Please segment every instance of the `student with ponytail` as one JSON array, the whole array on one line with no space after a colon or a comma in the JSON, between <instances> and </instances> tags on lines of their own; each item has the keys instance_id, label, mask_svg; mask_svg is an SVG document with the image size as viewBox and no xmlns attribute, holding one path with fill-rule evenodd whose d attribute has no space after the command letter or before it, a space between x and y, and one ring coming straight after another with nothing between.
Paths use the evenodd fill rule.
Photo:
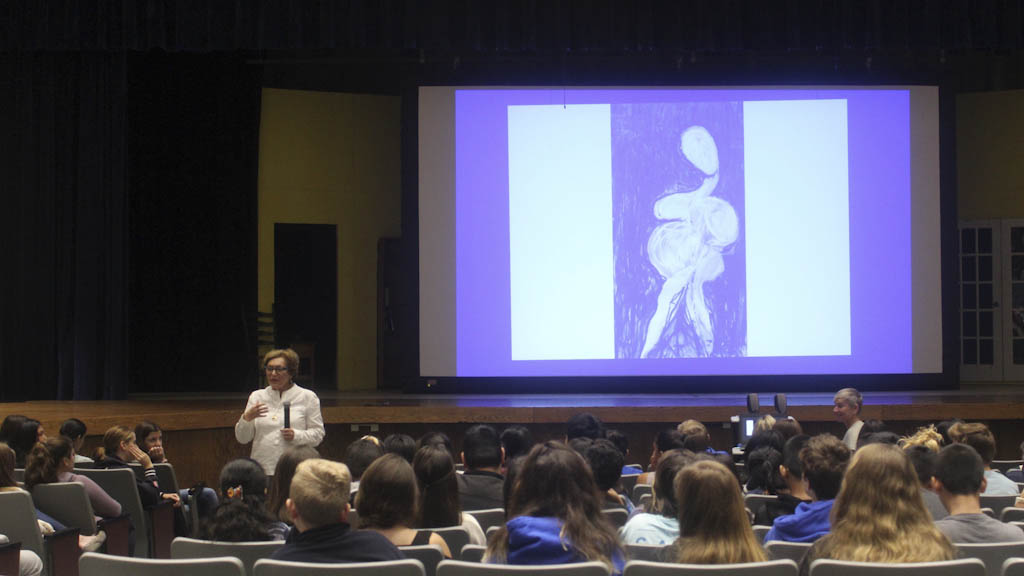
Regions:
<instances>
[{"instance_id":1,"label":"student with ponytail","mask_svg":"<svg viewBox=\"0 0 1024 576\"><path fill-rule=\"evenodd\" d=\"M260 464L250 458L243 458L230 461L223 468L220 476L221 502L206 526L206 537L211 540L236 542L253 541L284 540L290 527L269 515L266 506L266 495L268 484L268 479Z\"/></svg>"},{"instance_id":2,"label":"student with ponytail","mask_svg":"<svg viewBox=\"0 0 1024 576\"><path fill-rule=\"evenodd\" d=\"M61 435L36 445L28 455L25 473L25 488L31 492L37 485L61 482L75 482L83 485L90 500L94 513L103 518L113 518L121 515L121 506L90 478L74 474L75 451L71 440Z\"/></svg>"}]
</instances>

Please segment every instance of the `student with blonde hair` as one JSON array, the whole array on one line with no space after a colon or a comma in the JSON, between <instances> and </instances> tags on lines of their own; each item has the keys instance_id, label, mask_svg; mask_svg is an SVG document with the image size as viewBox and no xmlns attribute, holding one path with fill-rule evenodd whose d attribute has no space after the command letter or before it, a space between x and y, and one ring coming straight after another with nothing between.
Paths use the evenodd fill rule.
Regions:
<instances>
[{"instance_id":1,"label":"student with blonde hair","mask_svg":"<svg viewBox=\"0 0 1024 576\"><path fill-rule=\"evenodd\" d=\"M378 532L352 530L348 524L351 476L347 467L341 463L316 458L302 461L297 467L290 486L289 496L285 504L294 526L283 546L272 554L273 559L291 561L321 563L339 563L384 561L404 558L400 551L385 537Z\"/></svg>"},{"instance_id":2,"label":"student with blonde hair","mask_svg":"<svg viewBox=\"0 0 1024 576\"><path fill-rule=\"evenodd\" d=\"M920 494L920 487L916 472L908 459L898 447L885 444L871 444L863 447L854 454L833 507L831 533L821 538L812 546L804 560L801 572L806 574L812 561L825 558L841 560L883 563L902 563L950 560L956 557L956 551L948 539L936 528Z\"/></svg>"},{"instance_id":3,"label":"student with blonde hair","mask_svg":"<svg viewBox=\"0 0 1024 576\"><path fill-rule=\"evenodd\" d=\"M756 562L767 560L763 549L753 534L745 508L742 494L733 474L723 465L713 460L703 460L684 467L676 474L674 486L678 507L679 538L672 547L673 560L680 563L703 564L722 564Z\"/></svg>"}]
</instances>

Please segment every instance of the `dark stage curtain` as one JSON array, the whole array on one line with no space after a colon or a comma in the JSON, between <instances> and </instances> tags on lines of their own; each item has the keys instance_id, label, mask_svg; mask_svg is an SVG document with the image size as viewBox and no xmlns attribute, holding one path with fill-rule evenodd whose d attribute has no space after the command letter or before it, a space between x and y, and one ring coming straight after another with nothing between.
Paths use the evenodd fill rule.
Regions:
<instances>
[{"instance_id":1,"label":"dark stage curtain","mask_svg":"<svg viewBox=\"0 0 1024 576\"><path fill-rule=\"evenodd\" d=\"M0 400L114 398L124 396L127 364L125 331L126 263L125 219L126 215L124 113L125 91L125 55L102 53L0 54L0 187L6 221L3 226L4 266L0 324Z\"/></svg>"}]
</instances>

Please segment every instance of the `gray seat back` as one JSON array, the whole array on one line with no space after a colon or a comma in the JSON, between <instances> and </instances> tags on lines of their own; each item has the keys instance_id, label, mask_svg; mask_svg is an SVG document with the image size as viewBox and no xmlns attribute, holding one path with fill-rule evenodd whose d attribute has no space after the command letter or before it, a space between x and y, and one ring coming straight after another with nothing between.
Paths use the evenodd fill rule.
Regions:
<instances>
[{"instance_id":1,"label":"gray seat back","mask_svg":"<svg viewBox=\"0 0 1024 576\"><path fill-rule=\"evenodd\" d=\"M1001 576L1003 563L1008 559L1015 557L1024 557L1024 542L1012 542L1008 543L976 544L955 544L961 558L976 558L983 561L990 576Z\"/></svg>"},{"instance_id":2,"label":"gray seat back","mask_svg":"<svg viewBox=\"0 0 1024 576\"><path fill-rule=\"evenodd\" d=\"M1009 470L1015 468L1021 468L1024 463L1024 460L993 460L990 465L991 468L1005 474Z\"/></svg>"},{"instance_id":3,"label":"gray seat back","mask_svg":"<svg viewBox=\"0 0 1024 576\"><path fill-rule=\"evenodd\" d=\"M194 559L223 557L227 556L237 558L241 561L246 574L251 576L256 561L270 557L279 548L284 545L284 541L248 542L221 542L179 537L173 540L171 544L171 559Z\"/></svg>"},{"instance_id":4,"label":"gray seat back","mask_svg":"<svg viewBox=\"0 0 1024 576\"><path fill-rule=\"evenodd\" d=\"M519 575L524 576L611 576L610 568L601 562L591 562L556 565L528 565L530 566L478 563L449 560L445 560L438 565L437 576L511 576Z\"/></svg>"},{"instance_id":5,"label":"gray seat back","mask_svg":"<svg viewBox=\"0 0 1024 576\"><path fill-rule=\"evenodd\" d=\"M20 542L23 550L30 550L45 559L43 541L36 518L32 497L26 492L20 490L0 493L0 534L4 534L12 542Z\"/></svg>"},{"instance_id":6,"label":"gray seat back","mask_svg":"<svg viewBox=\"0 0 1024 576\"><path fill-rule=\"evenodd\" d=\"M1014 507L1016 497L1015 495L1005 496L988 496L982 495L980 498L980 505L984 508L990 508L993 510L995 518L999 518L1004 509Z\"/></svg>"},{"instance_id":7,"label":"gray seat back","mask_svg":"<svg viewBox=\"0 0 1024 576\"><path fill-rule=\"evenodd\" d=\"M1005 561L1002 567L1002 576L1024 576L1024 559L1020 558L1012 558Z\"/></svg>"},{"instance_id":8,"label":"gray seat back","mask_svg":"<svg viewBox=\"0 0 1024 576\"><path fill-rule=\"evenodd\" d=\"M810 567L810 576L986 576L985 564L978 559L970 558L956 560L933 562L892 564L857 562L822 559L813 561Z\"/></svg>"},{"instance_id":9,"label":"gray seat back","mask_svg":"<svg viewBox=\"0 0 1024 576\"><path fill-rule=\"evenodd\" d=\"M460 555L460 560L467 562L482 562L486 551L486 546L468 544L462 548Z\"/></svg>"},{"instance_id":10,"label":"gray seat back","mask_svg":"<svg viewBox=\"0 0 1024 576\"><path fill-rule=\"evenodd\" d=\"M772 560L770 561L735 564L709 565L662 563L639 561L630 561L626 566L622 576L689 576L693 575L708 576L797 576L799 571L797 564L790 560Z\"/></svg>"},{"instance_id":11,"label":"gray seat back","mask_svg":"<svg viewBox=\"0 0 1024 576\"><path fill-rule=\"evenodd\" d=\"M84 485L76 482L63 483L41 484L34 487L32 495L36 508L70 528L78 528L83 535L94 535L97 529L96 518Z\"/></svg>"},{"instance_id":12,"label":"gray seat back","mask_svg":"<svg viewBox=\"0 0 1024 576\"><path fill-rule=\"evenodd\" d=\"M644 494L653 494L653 486L650 484L639 484L639 483L634 486L632 494L632 499L634 502L638 502Z\"/></svg>"},{"instance_id":13,"label":"gray seat back","mask_svg":"<svg viewBox=\"0 0 1024 576\"><path fill-rule=\"evenodd\" d=\"M620 485L622 489L624 494L631 495L633 490L636 485L639 478L640 474L630 474L628 475L622 475L620 478Z\"/></svg>"},{"instance_id":14,"label":"gray seat back","mask_svg":"<svg viewBox=\"0 0 1024 576\"><path fill-rule=\"evenodd\" d=\"M151 557L148 520L139 495L134 472L126 468L118 469L76 469L75 473L90 478L122 506L122 512L130 516L135 532L135 556L141 558Z\"/></svg>"},{"instance_id":15,"label":"gray seat back","mask_svg":"<svg viewBox=\"0 0 1024 576\"><path fill-rule=\"evenodd\" d=\"M267 559L257 561L254 571L254 576L425 576L423 564L414 559L395 560L382 562L322 564L299 562L290 562Z\"/></svg>"},{"instance_id":16,"label":"gray seat back","mask_svg":"<svg viewBox=\"0 0 1024 576\"><path fill-rule=\"evenodd\" d=\"M802 561L807 552L811 547L813 543L805 543L787 542L774 540L765 543L764 547L770 558L775 559L788 559L792 560L798 564Z\"/></svg>"},{"instance_id":17,"label":"gray seat back","mask_svg":"<svg viewBox=\"0 0 1024 576\"><path fill-rule=\"evenodd\" d=\"M769 502L775 502L779 499L775 495L753 494L746 494L744 497L745 506L755 517L761 509Z\"/></svg>"},{"instance_id":18,"label":"gray seat back","mask_svg":"<svg viewBox=\"0 0 1024 576\"><path fill-rule=\"evenodd\" d=\"M179 560L181 559L143 559L93 553L85 553L79 559L79 576L86 576L246 576L240 559L228 557Z\"/></svg>"},{"instance_id":19,"label":"gray seat back","mask_svg":"<svg viewBox=\"0 0 1024 576\"><path fill-rule=\"evenodd\" d=\"M481 527L485 532L492 526L502 526L505 522L505 511L501 508L466 511L464 513L471 515L477 520Z\"/></svg>"},{"instance_id":20,"label":"gray seat back","mask_svg":"<svg viewBox=\"0 0 1024 576\"><path fill-rule=\"evenodd\" d=\"M405 546L398 547L407 558L419 560L423 564L425 576L435 576L437 566L445 557L440 546L428 544L427 545ZM453 556L457 556L460 552L452 551Z\"/></svg>"},{"instance_id":21,"label":"gray seat back","mask_svg":"<svg viewBox=\"0 0 1024 576\"><path fill-rule=\"evenodd\" d=\"M616 529L623 527L628 520L629 514L627 510L623 508L612 508L610 509L605 509L602 511L606 518L608 518Z\"/></svg>"},{"instance_id":22,"label":"gray seat back","mask_svg":"<svg viewBox=\"0 0 1024 576\"><path fill-rule=\"evenodd\" d=\"M161 490L167 492L179 493L180 489L173 466L169 463L156 463L154 467Z\"/></svg>"},{"instance_id":23,"label":"gray seat back","mask_svg":"<svg viewBox=\"0 0 1024 576\"><path fill-rule=\"evenodd\" d=\"M764 539L766 535L770 530L772 526L758 525L754 525L752 528L755 537L759 543L764 544Z\"/></svg>"},{"instance_id":24,"label":"gray seat back","mask_svg":"<svg viewBox=\"0 0 1024 576\"><path fill-rule=\"evenodd\" d=\"M629 544L625 546L629 560L638 560L652 562L666 561L666 558L662 555L667 545Z\"/></svg>"},{"instance_id":25,"label":"gray seat back","mask_svg":"<svg viewBox=\"0 0 1024 576\"><path fill-rule=\"evenodd\" d=\"M460 553L463 547L470 543L469 532L461 526L453 526L455 527L437 528L431 528L429 529L442 537L454 557Z\"/></svg>"}]
</instances>

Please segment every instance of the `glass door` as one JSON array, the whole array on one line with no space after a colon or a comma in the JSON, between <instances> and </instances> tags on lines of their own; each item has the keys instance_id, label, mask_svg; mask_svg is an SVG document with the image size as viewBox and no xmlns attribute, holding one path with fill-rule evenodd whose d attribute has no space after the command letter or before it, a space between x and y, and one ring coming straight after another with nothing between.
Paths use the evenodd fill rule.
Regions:
<instances>
[{"instance_id":1,"label":"glass door","mask_svg":"<svg viewBox=\"0 0 1024 576\"><path fill-rule=\"evenodd\" d=\"M1024 381L1024 220L1005 220L1002 224L1003 261L1002 272L1008 280L1003 283L1003 292L1002 299L1009 305L1003 307L1003 318L1005 322L1003 351L1004 359L1004 381Z\"/></svg>"},{"instance_id":2,"label":"glass door","mask_svg":"<svg viewBox=\"0 0 1024 576\"><path fill-rule=\"evenodd\" d=\"M961 370L961 379L965 381L1003 380L1002 358L1004 353L999 300L1003 292L999 283L1000 271L999 260L1000 224L995 221L962 222L960 226L959 259Z\"/></svg>"}]
</instances>

